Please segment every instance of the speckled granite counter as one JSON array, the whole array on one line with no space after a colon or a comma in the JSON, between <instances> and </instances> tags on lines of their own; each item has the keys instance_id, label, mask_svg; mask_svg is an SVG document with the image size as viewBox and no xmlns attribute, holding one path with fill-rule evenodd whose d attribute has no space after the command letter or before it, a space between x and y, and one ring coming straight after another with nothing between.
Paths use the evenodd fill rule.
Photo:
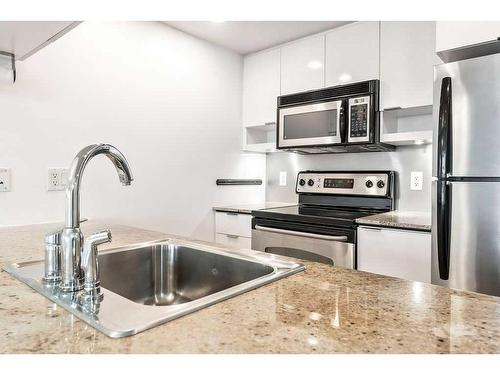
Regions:
<instances>
[{"instance_id":1,"label":"speckled granite counter","mask_svg":"<svg viewBox=\"0 0 500 375\"><path fill-rule=\"evenodd\" d=\"M271 202L262 202L264 203L250 204L237 204L229 206L217 207L213 207L213 211L228 212L233 212L249 214L254 210L268 209L296 205L296 203Z\"/></svg>"},{"instance_id":2,"label":"speckled granite counter","mask_svg":"<svg viewBox=\"0 0 500 375\"><path fill-rule=\"evenodd\" d=\"M50 302L5 272L0 272L0 352L5 353L500 353L500 299L483 295L458 292L436 286L304 262L307 266L305 271L186 316L132 337L112 339L105 336ZM0 229L0 263L39 259L42 255L41 243L43 234L56 228L55 224ZM113 232L113 246L170 237L160 233L120 226L89 222L81 226L86 234L108 226Z\"/></svg>"},{"instance_id":3,"label":"speckled granite counter","mask_svg":"<svg viewBox=\"0 0 500 375\"><path fill-rule=\"evenodd\" d=\"M426 231L431 231L431 214L423 212L401 211L390 211L392 212L383 213L360 218L355 221L359 224L404 229Z\"/></svg>"}]
</instances>

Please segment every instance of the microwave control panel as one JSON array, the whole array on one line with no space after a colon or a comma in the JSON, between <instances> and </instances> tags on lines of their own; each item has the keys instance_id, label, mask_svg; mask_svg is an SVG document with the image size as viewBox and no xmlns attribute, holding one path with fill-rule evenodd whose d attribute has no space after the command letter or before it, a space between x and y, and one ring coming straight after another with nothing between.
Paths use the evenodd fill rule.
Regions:
<instances>
[{"instance_id":1,"label":"microwave control panel","mask_svg":"<svg viewBox=\"0 0 500 375\"><path fill-rule=\"evenodd\" d=\"M349 118L348 122L349 126L348 137L348 142L365 142L369 141L370 127L370 96L364 96L366 97L349 98L348 109Z\"/></svg>"}]
</instances>

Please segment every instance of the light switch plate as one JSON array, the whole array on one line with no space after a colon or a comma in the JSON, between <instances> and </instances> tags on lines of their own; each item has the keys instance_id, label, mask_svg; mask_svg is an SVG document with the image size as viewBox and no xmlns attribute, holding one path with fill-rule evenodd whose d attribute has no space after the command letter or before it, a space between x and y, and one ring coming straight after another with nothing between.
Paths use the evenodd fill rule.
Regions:
<instances>
[{"instance_id":1,"label":"light switch plate","mask_svg":"<svg viewBox=\"0 0 500 375\"><path fill-rule=\"evenodd\" d=\"M11 170L6 168L0 168L0 192L9 192L11 189Z\"/></svg>"},{"instance_id":2,"label":"light switch plate","mask_svg":"<svg viewBox=\"0 0 500 375\"><path fill-rule=\"evenodd\" d=\"M279 175L279 180L280 186L287 186L287 172L285 171L281 171Z\"/></svg>"},{"instance_id":3,"label":"light switch plate","mask_svg":"<svg viewBox=\"0 0 500 375\"><path fill-rule=\"evenodd\" d=\"M65 190L67 183L68 170L65 168L48 168L48 180L47 191L56 191Z\"/></svg>"},{"instance_id":4,"label":"light switch plate","mask_svg":"<svg viewBox=\"0 0 500 375\"><path fill-rule=\"evenodd\" d=\"M413 171L411 172L410 181L410 189L413 190L422 190L423 188L423 172L419 171Z\"/></svg>"}]
</instances>

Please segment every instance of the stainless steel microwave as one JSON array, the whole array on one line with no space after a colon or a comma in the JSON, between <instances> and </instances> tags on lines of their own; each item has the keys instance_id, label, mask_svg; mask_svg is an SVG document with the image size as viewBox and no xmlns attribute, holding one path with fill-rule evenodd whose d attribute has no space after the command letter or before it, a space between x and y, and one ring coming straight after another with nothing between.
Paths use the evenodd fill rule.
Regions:
<instances>
[{"instance_id":1,"label":"stainless steel microwave","mask_svg":"<svg viewBox=\"0 0 500 375\"><path fill-rule=\"evenodd\" d=\"M379 137L379 80L371 80L288 95L278 97L277 122L277 148L302 153L326 153L376 151L387 151L394 150L393 146L381 143Z\"/></svg>"}]
</instances>

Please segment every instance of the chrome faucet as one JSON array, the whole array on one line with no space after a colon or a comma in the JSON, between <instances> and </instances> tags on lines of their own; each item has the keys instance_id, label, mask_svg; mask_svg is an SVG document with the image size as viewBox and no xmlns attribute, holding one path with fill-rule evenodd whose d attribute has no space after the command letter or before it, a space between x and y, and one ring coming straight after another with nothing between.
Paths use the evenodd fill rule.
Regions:
<instances>
[{"instance_id":1,"label":"chrome faucet","mask_svg":"<svg viewBox=\"0 0 500 375\"><path fill-rule=\"evenodd\" d=\"M107 156L114 165L118 173L120 181L123 185L129 185L133 179L129 164L121 152L113 146L108 144L96 144L85 147L76 155L69 169L66 193L65 226L56 236L49 234L46 238L46 257L50 258L46 261L45 280L55 282L62 292L75 292L84 288L84 292L92 299L100 299L100 293L98 276L97 245L111 241L111 233L106 231L91 235L85 242L80 227L80 188L83 172L88 162L96 155L103 154ZM85 252L82 264L82 253L85 247ZM50 251L59 251L61 254L55 254ZM60 270L54 269L58 263ZM52 260L60 258L60 262Z\"/></svg>"}]
</instances>

